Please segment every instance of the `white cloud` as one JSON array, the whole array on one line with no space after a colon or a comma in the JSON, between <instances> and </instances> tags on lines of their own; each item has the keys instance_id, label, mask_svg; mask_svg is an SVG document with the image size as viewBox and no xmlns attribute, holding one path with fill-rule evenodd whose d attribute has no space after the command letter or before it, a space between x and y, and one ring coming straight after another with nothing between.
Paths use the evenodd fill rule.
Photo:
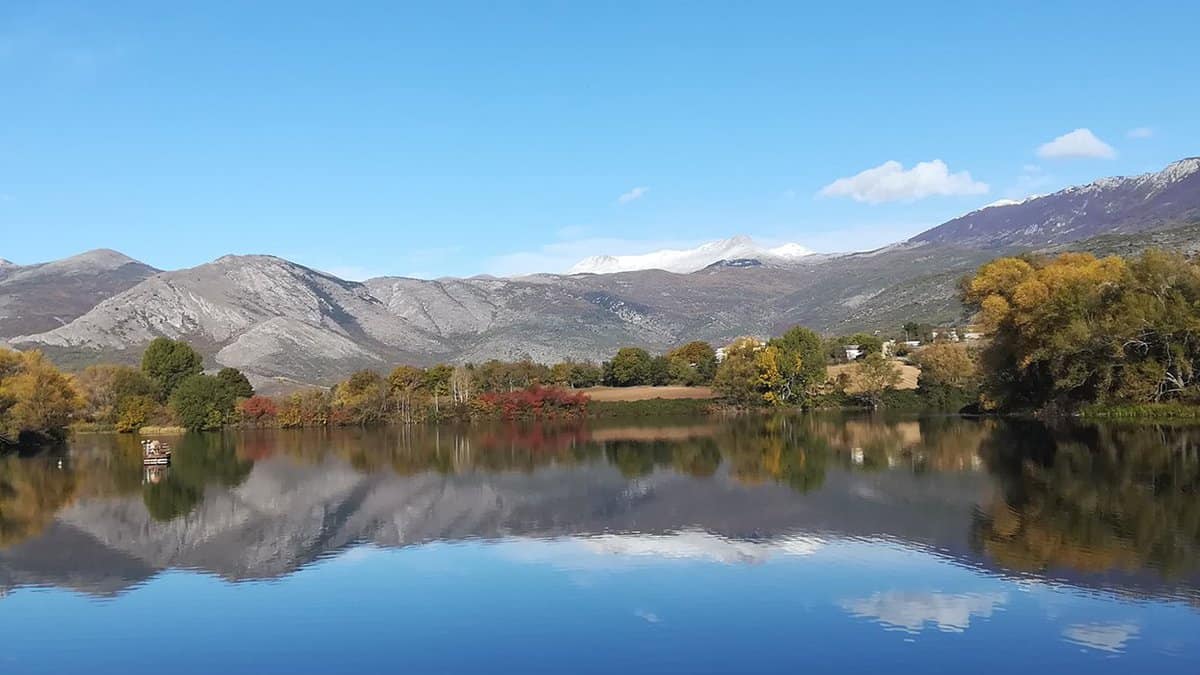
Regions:
<instances>
[{"instance_id":1,"label":"white cloud","mask_svg":"<svg viewBox=\"0 0 1200 675\"><path fill-rule=\"evenodd\" d=\"M963 632L969 627L973 617L988 618L1007 601L1007 595L996 593L978 594L974 593L958 594L949 594L933 592L892 592L874 594L867 598L847 600L839 604L852 616L875 620L886 628L918 633L931 623L944 632Z\"/></svg>"},{"instance_id":2,"label":"white cloud","mask_svg":"<svg viewBox=\"0 0 1200 675\"><path fill-rule=\"evenodd\" d=\"M1127 137L1131 139L1144 139L1151 138L1154 134L1154 130L1149 127L1138 127L1132 129L1127 132Z\"/></svg>"},{"instance_id":3,"label":"white cloud","mask_svg":"<svg viewBox=\"0 0 1200 675\"><path fill-rule=\"evenodd\" d=\"M968 171L951 173L946 163L939 159L928 162L920 162L907 171L899 161L891 160L850 177L840 178L821 189L819 195L827 197L848 197L858 202L877 203L900 201L912 201L934 196L974 195L987 193L990 187L985 183L973 180Z\"/></svg>"},{"instance_id":4,"label":"white cloud","mask_svg":"<svg viewBox=\"0 0 1200 675\"><path fill-rule=\"evenodd\" d=\"M1110 653L1119 653L1123 651L1126 644L1129 640L1136 638L1140 631L1137 625L1126 623L1090 623L1069 625L1062 632L1063 637L1068 641L1081 646Z\"/></svg>"},{"instance_id":5,"label":"white cloud","mask_svg":"<svg viewBox=\"0 0 1200 675\"><path fill-rule=\"evenodd\" d=\"M633 188L627 192L619 196L617 200L619 204L626 204L632 202L641 198L647 194L649 190L649 187L640 186Z\"/></svg>"},{"instance_id":6,"label":"white cloud","mask_svg":"<svg viewBox=\"0 0 1200 675\"><path fill-rule=\"evenodd\" d=\"M1099 158L1110 159L1116 156L1114 148L1101 140L1090 130L1086 128L1080 128L1058 137L1038 147L1037 152L1038 157L1050 159L1081 158Z\"/></svg>"}]
</instances>

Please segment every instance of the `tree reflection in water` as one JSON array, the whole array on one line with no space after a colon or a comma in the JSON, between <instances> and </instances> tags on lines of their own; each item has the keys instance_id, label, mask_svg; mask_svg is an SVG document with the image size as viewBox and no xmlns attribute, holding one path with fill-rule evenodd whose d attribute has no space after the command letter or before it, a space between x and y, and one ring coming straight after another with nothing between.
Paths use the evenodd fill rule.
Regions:
<instances>
[{"instance_id":1,"label":"tree reflection in water","mask_svg":"<svg viewBox=\"0 0 1200 675\"><path fill-rule=\"evenodd\" d=\"M993 485L970 521L970 540L975 551L1007 569L1043 571L1057 568L1086 572L1155 570L1166 576L1194 574L1200 569L1200 428L1135 425L1079 425L1051 429L1037 422L942 418L906 419L828 414L600 425L570 424L516 424L336 431L263 431L187 435L175 441L174 463L158 481L144 481L136 437L101 435L76 437L67 455L0 457L0 547L10 546L41 532L61 510L77 500L140 494L148 513L159 522L188 515L204 500L206 488L240 486L258 463L283 461L321 471L323 462L341 462L364 474L385 473L398 475L533 472L545 467L608 466L630 480L663 471L703 480L732 479L747 487L778 483L800 494L825 489L829 472L908 472L920 483L925 475L988 472Z\"/></svg>"},{"instance_id":2,"label":"tree reflection in water","mask_svg":"<svg viewBox=\"0 0 1200 675\"><path fill-rule=\"evenodd\" d=\"M1052 430L1035 423L1011 423L1001 426L986 442L984 456L997 484L997 497L977 514L973 537L979 547L1002 565L1020 570L1069 569L1086 572L1153 569L1168 577L1196 573L1200 567L1200 445L1200 428L1140 425L1076 425Z\"/></svg>"}]
</instances>

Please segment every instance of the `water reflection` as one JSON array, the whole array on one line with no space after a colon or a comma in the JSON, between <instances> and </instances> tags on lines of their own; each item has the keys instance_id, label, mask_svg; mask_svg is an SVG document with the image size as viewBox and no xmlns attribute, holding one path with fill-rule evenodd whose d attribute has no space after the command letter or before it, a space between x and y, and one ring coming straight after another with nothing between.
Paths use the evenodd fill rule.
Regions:
<instances>
[{"instance_id":1,"label":"water reflection","mask_svg":"<svg viewBox=\"0 0 1200 675\"><path fill-rule=\"evenodd\" d=\"M844 601L841 606L851 615L876 621L888 628L917 634L930 625L941 631L959 633L970 627L973 618L989 618L1006 603L1008 596L1002 593L974 593L952 594L936 592L907 592L892 591L874 594L869 597Z\"/></svg>"},{"instance_id":2,"label":"water reflection","mask_svg":"<svg viewBox=\"0 0 1200 675\"><path fill-rule=\"evenodd\" d=\"M1144 595L1195 596L1200 536L1200 464L1197 430L1189 427L1079 425L1053 429L1036 423L951 418L903 419L817 415L624 425L512 425L319 432L254 432L185 436L176 443L176 462L166 471L149 476L141 466L136 438L111 435L79 436L65 455L0 458L0 568L24 568L7 576L39 578L38 551L74 546L81 568L119 554L122 569L75 569L67 585L85 589L116 588L137 582L128 569L200 568L234 580L288 574L324 555L365 540L383 546L506 536L585 537L592 548L648 556L702 555L720 561L756 561L776 551L816 546L823 537L884 538L929 550L965 565L1016 574L1033 573L1085 587ZM883 611L898 599L882 596L850 600L857 613L896 617L895 626L910 628L902 613ZM961 623L932 620L940 629ZM43 583L61 581L48 572Z\"/></svg>"},{"instance_id":3,"label":"water reflection","mask_svg":"<svg viewBox=\"0 0 1200 675\"><path fill-rule=\"evenodd\" d=\"M173 625L189 641L191 658L171 668L176 674L217 670L231 635L255 635L243 655L260 672L388 671L401 665L418 672L791 672L797 664L792 646L803 636L807 659L852 671L880 664L989 672L1031 672L1053 663L1103 672L1195 672L1200 626L1197 430L1188 427L1075 425L1052 428L1029 422L812 415L598 425L512 425L320 432L256 432L188 436L175 441L175 463L164 472L145 472L136 438L104 435L76 437L66 452L0 459L0 630L7 634L5 672L147 671L136 650L114 649L133 625ZM597 635L623 646L581 662L577 654L596 653ZM71 650L48 643L57 634L72 634Z\"/></svg>"},{"instance_id":4,"label":"water reflection","mask_svg":"<svg viewBox=\"0 0 1200 675\"><path fill-rule=\"evenodd\" d=\"M1101 426L1072 427L1052 434L1032 424L1009 424L989 436L982 452L996 481L997 495L980 513L975 524L975 539L987 555L1006 567L1043 572L1057 569L1089 572L1154 570L1167 577L1184 577L1197 573L1200 538L1200 460L1195 429L1187 427Z\"/></svg>"}]
</instances>

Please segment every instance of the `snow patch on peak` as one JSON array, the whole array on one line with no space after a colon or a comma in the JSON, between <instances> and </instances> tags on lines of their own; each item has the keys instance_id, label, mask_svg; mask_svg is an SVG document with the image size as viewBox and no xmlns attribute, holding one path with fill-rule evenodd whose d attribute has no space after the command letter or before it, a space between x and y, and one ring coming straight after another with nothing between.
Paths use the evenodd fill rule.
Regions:
<instances>
[{"instance_id":1,"label":"snow patch on peak","mask_svg":"<svg viewBox=\"0 0 1200 675\"><path fill-rule=\"evenodd\" d=\"M658 269L679 273L688 273L700 270L722 260L755 258L783 262L796 260L814 254L811 250L795 243L789 243L771 248L759 246L750 236L738 235L728 239L712 241L690 249L664 249L644 254L624 255L598 255L585 258L570 268L567 274L579 274L583 273L602 274L651 269Z\"/></svg>"},{"instance_id":2,"label":"snow patch on peak","mask_svg":"<svg viewBox=\"0 0 1200 675\"><path fill-rule=\"evenodd\" d=\"M1168 165L1163 171L1158 174L1164 180L1170 182L1178 181L1200 171L1200 157L1190 157L1174 162Z\"/></svg>"},{"instance_id":3,"label":"snow patch on peak","mask_svg":"<svg viewBox=\"0 0 1200 675\"><path fill-rule=\"evenodd\" d=\"M787 259L796 259L813 254L813 251L796 243L789 243L765 250L770 256Z\"/></svg>"},{"instance_id":4,"label":"snow patch on peak","mask_svg":"<svg viewBox=\"0 0 1200 675\"><path fill-rule=\"evenodd\" d=\"M1033 194L1020 199L1003 198L996 200L976 209L973 213L985 210L991 208L1011 206L1019 205L1039 198L1045 196L1044 194Z\"/></svg>"},{"instance_id":5,"label":"snow patch on peak","mask_svg":"<svg viewBox=\"0 0 1200 675\"><path fill-rule=\"evenodd\" d=\"M1010 199L999 199L984 205L981 209L1004 206L1016 205L1022 203L1022 200Z\"/></svg>"}]
</instances>

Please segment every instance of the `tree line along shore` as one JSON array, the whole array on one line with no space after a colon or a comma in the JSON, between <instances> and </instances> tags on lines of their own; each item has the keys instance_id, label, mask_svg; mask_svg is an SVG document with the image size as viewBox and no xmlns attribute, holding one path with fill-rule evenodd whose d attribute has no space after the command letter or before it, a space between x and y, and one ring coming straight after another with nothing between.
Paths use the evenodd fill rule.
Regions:
<instances>
[{"instance_id":1,"label":"tree line along shore","mask_svg":"<svg viewBox=\"0 0 1200 675\"><path fill-rule=\"evenodd\" d=\"M764 408L894 408L986 413L1080 414L1115 417L1200 417L1196 370L1200 360L1200 264L1181 255L1151 249L1135 258L1069 253L1053 257L1023 256L994 259L962 283L962 298L986 337L972 344L940 339L913 349L888 350L879 335L863 334L826 338L800 325L769 339L739 338L719 349L698 340L656 356L638 347L624 347L602 364L572 360L547 366L528 359L427 367L399 365L386 375L365 369L329 388L310 388L275 397L257 395L245 375L232 367L205 374L201 355L185 342L157 337L145 350L139 367L100 363L73 374L62 373L41 352L0 350L0 445L60 439L71 425L130 432L153 426L205 430L235 425L284 427L357 426L485 418L530 419ZM709 387L711 395L683 395L670 399L647 397L644 387ZM592 401L589 388L644 388L635 396L598 396ZM920 368L915 389L900 389L905 363ZM853 354L852 363L829 368ZM906 337L921 327L905 325Z\"/></svg>"}]
</instances>

